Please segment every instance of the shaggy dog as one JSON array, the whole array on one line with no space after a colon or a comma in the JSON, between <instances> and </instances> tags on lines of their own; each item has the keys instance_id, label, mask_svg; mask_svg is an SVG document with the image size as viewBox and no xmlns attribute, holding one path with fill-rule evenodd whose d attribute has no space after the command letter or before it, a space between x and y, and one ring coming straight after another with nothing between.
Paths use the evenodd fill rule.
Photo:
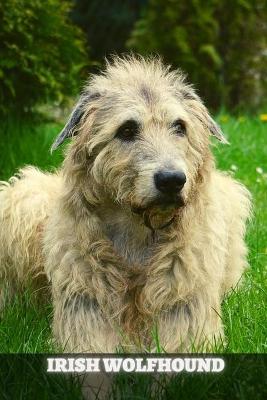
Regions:
<instances>
[{"instance_id":1,"label":"shaggy dog","mask_svg":"<svg viewBox=\"0 0 267 400\"><path fill-rule=\"evenodd\" d=\"M246 264L245 225L250 209L250 195L242 185L216 169L209 145L211 134L223 143L227 141L198 96L179 71L172 72L157 59L146 60L132 56L112 60L102 74L92 77L81 96L69 120L51 148L55 149L67 138L72 137L62 168L53 174L44 173L33 167L26 167L7 183L2 183L0 195L0 251L1 303L30 281L39 285L43 275L51 282L54 311L53 332L58 344L67 351L84 352L115 352L119 347L128 351L155 350L157 342L168 353L212 346L223 337L220 304L225 293L237 285Z\"/></svg>"}]
</instances>

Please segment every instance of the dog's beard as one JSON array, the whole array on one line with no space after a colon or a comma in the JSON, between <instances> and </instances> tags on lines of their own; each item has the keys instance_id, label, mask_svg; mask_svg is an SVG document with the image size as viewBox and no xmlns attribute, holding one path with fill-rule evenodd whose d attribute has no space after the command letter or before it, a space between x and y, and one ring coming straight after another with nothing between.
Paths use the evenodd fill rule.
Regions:
<instances>
[{"instance_id":1,"label":"dog's beard","mask_svg":"<svg viewBox=\"0 0 267 400\"><path fill-rule=\"evenodd\" d=\"M132 210L134 213L138 214L143 217L144 224L153 231L162 229L166 228L172 224L175 220L180 208L185 205L183 197L179 197L176 202L169 204L159 203L155 202L145 207L133 207Z\"/></svg>"},{"instance_id":2,"label":"dog's beard","mask_svg":"<svg viewBox=\"0 0 267 400\"><path fill-rule=\"evenodd\" d=\"M163 210L157 207L146 209L143 214L144 223L146 226L152 230L155 230L162 229L166 228L172 224L175 218L177 211L176 209L169 207L168 208Z\"/></svg>"}]
</instances>

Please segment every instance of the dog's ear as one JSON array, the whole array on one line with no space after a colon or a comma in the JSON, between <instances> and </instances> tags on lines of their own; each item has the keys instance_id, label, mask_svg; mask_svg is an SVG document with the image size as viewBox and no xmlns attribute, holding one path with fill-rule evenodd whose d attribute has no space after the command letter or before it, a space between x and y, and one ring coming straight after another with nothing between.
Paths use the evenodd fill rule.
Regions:
<instances>
[{"instance_id":1,"label":"dog's ear","mask_svg":"<svg viewBox=\"0 0 267 400\"><path fill-rule=\"evenodd\" d=\"M229 144L228 140L227 140L222 131L220 127L213 119L208 112L209 111L206 111L207 115L207 120L208 122L207 127L212 135L216 137L220 142L225 144Z\"/></svg>"},{"instance_id":2,"label":"dog's ear","mask_svg":"<svg viewBox=\"0 0 267 400\"><path fill-rule=\"evenodd\" d=\"M229 144L220 127L214 120L210 115L207 109L199 97L189 85L182 93L183 97L186 102L187 106L189 106L190 113L192 113L202 124L210 133L212 135L217 138L220 142L225 144Z\"/></svg>"},{"instance_id":3,"label":"dog's ear","mask_svg":"<svg viewBox=\"0 0 267 400\"><path fill-rule=\"evenodd\" d=\"M66 124L62 130L56 138L51 147L51 152L52 152L60 146L65 140L66 139L75 136L77 133L79 124L83 115L84 115L85 110L85 106L89 105L91 101L100 97L100 95L98 94L83 94L75 106Z\"/></svg>"}]
</instances>

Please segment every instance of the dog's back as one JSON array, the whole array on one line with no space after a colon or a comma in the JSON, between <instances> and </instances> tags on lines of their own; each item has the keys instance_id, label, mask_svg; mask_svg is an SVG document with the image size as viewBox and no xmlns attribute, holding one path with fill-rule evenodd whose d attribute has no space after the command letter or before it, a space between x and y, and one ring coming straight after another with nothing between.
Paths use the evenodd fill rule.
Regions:
<instances>
[{"instance_id":1,"label":"dog's back","mask_svg":"<svg viewBox=\"0 0 267 400\"><path fill-rule=\"evenodd\" d=\"M44 226L55 201L61 190L61 177L57 174L42 173L41 171L33 167L27 167L20 170L18 174L10 179L9 183L5 182L1 182L0 191L0 309L3 307L4 299L12 294L17 285L26 284L33 281L34 276L38 282L44 280L41 243L41 239Z\"/></svg>"}]
</instances>

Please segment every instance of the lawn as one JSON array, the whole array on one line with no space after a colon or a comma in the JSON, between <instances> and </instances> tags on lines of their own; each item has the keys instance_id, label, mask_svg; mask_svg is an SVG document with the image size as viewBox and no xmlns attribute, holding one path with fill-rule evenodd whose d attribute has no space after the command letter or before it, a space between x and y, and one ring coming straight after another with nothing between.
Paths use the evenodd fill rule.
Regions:
<instances>
[{"instance_id":1,"label":"lawn","mask_svg":"<svg viewBox=\"0 0 267 400\"><path fill-rule=\"evenodd\" d=\"M225 352L230 353L267 353L267 315L266 311L267 297L267 122L263 122L257 117L248 117L236 118L223 115L217 117L231 145L222 145L214 142L213 150L216 157L218 168L228 171L247 186L253 195L254 213L253 218L248 227L247 240L249 248L249 258L250 268L246 273L242 288L238 292L234 292L224 301L222 318L225 326L227 345ZM50 154L49 148L55 136L59 131L62 125L52 122L39 122L33 128L32 124L15 122L6 122L1 124L0 161L0 179L4 180L11 176L18 168L27 164L32 164L44 169L52 170L62 161L60 151ZM52 310L50 302L42 306L34 304L29 290L25 294L18 296L15 300L4 312L0 320L0 353L32 353L51 352L55 351L51 339L50 325ZM147 399L146 394L140 392L140 396L127 398Z\"/></svg>"}]
</instances>

